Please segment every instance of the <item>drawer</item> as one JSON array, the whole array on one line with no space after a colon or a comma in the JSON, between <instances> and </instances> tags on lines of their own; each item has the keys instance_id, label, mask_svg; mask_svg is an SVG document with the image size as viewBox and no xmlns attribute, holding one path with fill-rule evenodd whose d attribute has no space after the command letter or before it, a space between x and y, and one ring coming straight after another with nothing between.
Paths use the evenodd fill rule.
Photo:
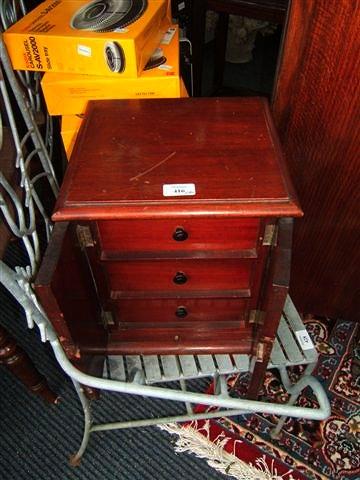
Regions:
<instances>
[{"instance_id":1,"label":"drawer","mask_svg":"<svg viewBox=\"0 0 360 480\"><path fill-rule=\"evenodd\" d=\"M107 353L111 355L127 354L131 355L146 354L156 355L169 354L215 354L228 353L250 354L252 350L252 329L239 322L210 323L204 328L202 324L186 322L180 325L166 324L156 324L147 326L132 324L120 325L118 329L109 333Z\"/></svg>"},{"instance_id":2,"label":"drawer","mask_svg":"<svg viewBox=\"0 0 360 480\"><path fill-rule=\"evenodd\" d=\"M249 296L251 270L254 265L254 261L250 259L206 260L208 259L195 260L184 259L180 260L130 261L106 262L106 268L109 278L109 283L113 299L128 295L133 296L139 292L157 295L161 292L173 297L186 295L189 291L194 295L199 295L203 292L208 292L208 296L214 296L213 292L220 291L240 291L245 290L241 296Z\"/></svg>"},{"instance_id":3,"label":"drawer","mask_svg":"<svg viewBox=\"0 0 360 480\"><path fill-rule=\"evenodd\" d=\"M204 299L183 298L179 299L152 299L120 300L113 303L113 309L116 313L119 323L141 323L146 324L153 323L171 323L178 322L182 323L195 322L230 322L239 321L247 319L247 309L248 299Z\"/></svg>"},{"instance_id":4,"label":"drawer","mask_svg":"<svg viewBox=\"0 0 360 480\"><path fill-rule=\"evenodd\" d=\"M229 219L213 218L191 218L187 219L145 220L140 221L132 220L113 220L97 222L101 248L104 259L145 254L167 254L175 256L178 251L186 256L186 252L193 257L211 256L219 252L224 252L230 256L243 256L252 257L256 256L256 250L259 233L260 220L256 218Z\"/></svg>"}]
</instances>

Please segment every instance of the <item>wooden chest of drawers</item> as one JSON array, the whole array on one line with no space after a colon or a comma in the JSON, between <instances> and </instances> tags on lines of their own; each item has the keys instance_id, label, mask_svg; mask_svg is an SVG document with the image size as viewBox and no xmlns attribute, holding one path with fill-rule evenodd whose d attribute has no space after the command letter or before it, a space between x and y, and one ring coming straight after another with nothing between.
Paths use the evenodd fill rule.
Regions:
<instances>
[{"instance_id":1,"label":"wooden chest of drawers","mask_svg":"<svg viewBox=\"0 0 360 480\"><path fill-rule=\"evenodd\" d=\"M53 215L54 222L70 222L74 231L71 243L77 235L92 281L92 297L96 296L102 317L107 319L106 340L96 342L96 335L84 342L86 321L77 320L81 327L69 326L78 338L70 340L84 353L148 353L155 354L178 353L251 353L258 362L265 363L275 335L288 285L291 237L291 217L302 215L288 178L266 102L259 98L192 99L90 102ZM38 281L38 294L48 303L50 274ZM64 272L62 282L71 282ZM56 295L56 289L50 287L51 295Z\"/></svg>"}]
</instances>

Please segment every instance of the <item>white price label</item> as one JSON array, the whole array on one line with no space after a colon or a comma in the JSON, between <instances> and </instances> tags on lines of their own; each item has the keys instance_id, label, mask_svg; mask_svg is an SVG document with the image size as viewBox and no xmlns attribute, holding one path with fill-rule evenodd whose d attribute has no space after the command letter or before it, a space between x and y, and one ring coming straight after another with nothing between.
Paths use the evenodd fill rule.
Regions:
<instances>
[{"instance_id":1,"label":"white price label","mask_svg":"<svg viewBox=\"0 0 360 480\"><path fill-rule=\"evenodd\" d=\"M196 194L196 191L195 184L191 183L187 184L164 184L163 187L163 196L167 197L184 196L192 196Z\"/></svg>"},{"instance_id":2,"label":"white price label","mask_svg":"<svg viewBox=\"0 0 360 480\"><path fill-rule=\"evenodd\" d=\"M299 343L303 350L309 350L314 348L314 345L311 338L306 330L302 330L295 332L297 339Z\"/></svg>"},{"instance_id":3,"label":"white price label","mask_svg":"<svg viewBox=\"0 0 360 480\"><path fill-rule=\"evenodd\" d=\"M86 46L82 45L78 45L77 48L77 50L78 54L83 56L90 57L92 56L92 52L91 47Z\"/></svg>"}]
</instances>

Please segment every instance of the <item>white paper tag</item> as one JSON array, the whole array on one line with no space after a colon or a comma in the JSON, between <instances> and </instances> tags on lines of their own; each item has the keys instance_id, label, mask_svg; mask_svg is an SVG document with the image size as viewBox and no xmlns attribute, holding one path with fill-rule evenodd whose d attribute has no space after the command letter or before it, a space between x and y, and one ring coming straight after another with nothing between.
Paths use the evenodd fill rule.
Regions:
<instances>
[{"instance_id":1,"label":"white paper tag","mask_svg":"<svg viewBox=\"0 0 360 480\"><path fill-rule=\"evenodd\" d=\"M187 184L164 184L163 187L163 196L167 197L184 196L191 196L196 194L195 184L191 183Z\"/></svg>"},{"instance_id":2,"label":"white paper tag","mask_svg":"<svg viewBox=\"0 0 360 480\"><path fill-rule=\"evenodd\" d=\"M169 71L173 69L174 68L170 65L162 64L164 65L160 65L158 68L158 69L166 71Z\"/></svg>"},{"instance_id":3,"label":"white paper tag","mask_svg":"<svg viewBox=\"0 0 360 480\"><path fill-rule=\"evenodd\" d=\"M78 54L83 56L90 57L92 56L92 52L91 47L86 46L82 45L78 45L77 48L77 50Z\"/></svg>"},{"instance_id":4,"label":"white paper tag","mask_svg":"<svg viewBox=\"0 0 360 480\"><path fill-rule=\"evenodd\" d=\"M178 11L180 11L184 9L185 9L185 2L182 2L178 4Z\"/></svg>"},{"instance_id":5,"label":"white paper tag","mask_svg":"<svg viewBox=\"0 0 360 480\"><path fill-rule=\"evenodd\" d=\"M169 45L171 42L176 32L176 28L172 27L167 30L164 35L160 42L160 44L165 45Z\"/></svg>"},{"instance_id":6,"label":"white paper tag","mask_svg":"<svg viewBox=\"0 0 360 480\"><path fill-rule=\"evenodd\" d=\"M308 333L307 330L301 330L296 332L295 332L297 339L299 343L303 350L309 350L314 348L314 345L311 338Z\"/></svg>"}]
</instances>

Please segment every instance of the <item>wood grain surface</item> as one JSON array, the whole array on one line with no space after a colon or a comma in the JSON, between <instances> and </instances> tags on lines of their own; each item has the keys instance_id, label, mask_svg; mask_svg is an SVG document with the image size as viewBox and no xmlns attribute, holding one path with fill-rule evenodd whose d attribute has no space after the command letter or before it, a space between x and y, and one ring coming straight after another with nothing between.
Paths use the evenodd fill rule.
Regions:
<instances>
[{"instance_id":1,"label":"wood grain surface","mask_svg":"<svg viewBox=\"0 0 360 480\"><path fill-rule=\"evenodd\" d=\"M231 322L240 320L244 321L247 320L247 307L248 299L235 299L211 298L207 299L201 298L175 298L165 299L160 298L156 299L120 300L114 303L114 309L120 321L126 323L164 323L179 322L182 324L197 322ZM184 315L180 318L178 312L181 308Z\"/></svg>"},{"instance_id":2,"label":"wood grain surface","mask_svg":"<svg viewBox=\"0 0 360 480\"><path fill-rule=\"evenodd\" d=\"M304 218L296 222L294 240L291 293L297 307L302 311L358 320L360 308L360 207L359 96L359 2L344 0L294 0L291 7L279 69L272 109L286 158L304 213Z\"/></svg>"},{"instance_id":3,"label":"wood grain surface","mask_svg":"<svg viewBox=\"0 0 360 480\"><path fill-rule=\"evenodd\" d=\"M200 216L298 216L302 214L288 176L266 101L260 98L187 98L183 99L160 99L144 101L118 100L89 102L88 107L61 190L53 218L57 221L76 219L134 219ZM163 185L195 184L195 194L164 196Z\"/></svg>"},{"instance_id":4,"label":"wood grain surface","mask_svg":"<svg viewBox=\"0 0 360 480\"><path fill-rule=\"evenodd\" d=\"M74 224L60 223L55 225L52 235L35 282L35 291L51 322L60 340L67 355L73 359L78 359L84 345L95 344L99 346L106 344L106 332L101 322L101 307L86 260L77 243Z\"/></svg>"},{"instance_id":5,"label":"wood grain surface","mask_svg":"<svg viewBox=\"0 0 360 480\"><path fill-rule=\"evenodd\" d=\"M97 222L99 234L99 240L104 257L111 259L126 254L130 256L151 255L153 259L159 251L167 252L168 257L187 254L193 256L205 251L207 256L217 252L227 256L256 256L256 250L259 236L260 218L229 219L189 218L181 221L173 220L145 220L141 221L131 220L124 220L102 221ZM175 234L177 230L184 233L184 239L176 240Z\"/></svg>"},{"instance_id":6,"label":"wood grain surface","mask_svg":"<svg viewBox=\"0 0 360 480\"><path fill-rule=\"evenodd\" d=\"M251 274L255 266L254 260L250 259L178 259L174 260L161 260L108 262L106 266L109 277L109 283L112 291L121 292L127 297L140 291L155 294L161 297L161 292L171 292L173 296L186 296L187 292L196 290L197 292L223 290L241 289L250 290ZM178 275L181 281L175 281Z\"/></svg>"}]
</instances>

